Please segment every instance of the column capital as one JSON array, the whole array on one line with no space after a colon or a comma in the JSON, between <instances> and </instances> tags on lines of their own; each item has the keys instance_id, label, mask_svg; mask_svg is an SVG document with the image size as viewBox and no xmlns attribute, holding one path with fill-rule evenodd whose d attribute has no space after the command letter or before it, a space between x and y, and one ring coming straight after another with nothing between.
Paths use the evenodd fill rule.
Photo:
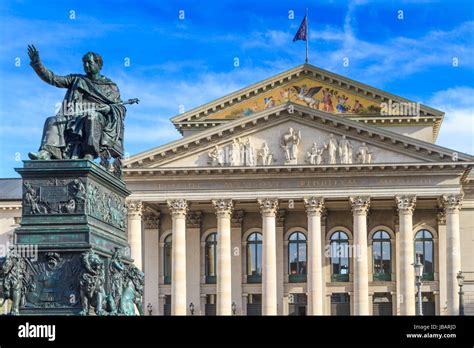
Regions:
<instances>
[{"instance_id":1,"label":"column capital","mask_svg":"<svg viewBox=\"0 0 474 348\"><path fill-rule=\"evenodd\" d=\"M354 215L367 215L369 210L370 204L370 197L366 196L350 196L349 199L351 206L352 211Z\"/></svg>"},{"instance_id":2,"label":"column capital","mask_svg":"<svg viewBox=\"0 0 474 348\"><path fill-rule=\"evenodd\" d=\"M395 195L395 200L397 207L397 211L402 214L408 214L412 215L415 209L416 205L416 196L414 195L397 195L396 197Z\"/></svg>"},{"instance_id":3,"label":"column capital","mask_svg":"<svg viewBox=\"0 0 474 348\"><path fill-rule=\"evenodd\" d=\"M463 194L451 194L449 195L442 195L442 196L438 198L438 203L441 209L446 213L458 213L461 208L463 200Z\"/></svg>"},{"instance_id":4,"label":"column capital","mask_svg":"<svg viewBox=\"0 0 474 348\"><path fill-rule=\"evenodd\" d=\"M286 217L287 211L284 209L279 209L276 213L276 226L279 227L284 227L284 225Z\"/></svg>"},{"instance_id":5,"label":"column capital","mask_svg":"<svg viewBox=\"0 0 474 348\"><path fill-rule=\"evenodd\" d=\"M127 213L129 217L136 218L141 218L143 213L144 207L142 201L136 200L126 201L127 209Z\"/></svg>"},{"instance_id":6,"label":"column capital","mask_svg":"<svg viewBox=\"0 0 474 348\"><path fill-rule=\"evenodd\" d=\"M243 220L245 213L243 210L234 210L231 217L231 227L238 228L240 228L242 225Z\"/></svg>"},{"instance_id":7,"label":"column capital","mask_svg":"<svg viewBox=\"0 0 474 348\"><path fill-rule=\"evenodd\" d=\"M323 215L325 209L325 205L324 198L320 197L312 197L308 198L304 198L304 203L306 210L308 216L322 216L322 213Z\"/></svg>"},{"instance_id":8,"label":"column capital","mask_svg":"<svg viewBox=\"0 0 474 348\"><path fill-rule=\"evenodd\" d=\"M233 204L232 199L214 199L213 198L212 203L216 211L216 215L219 217L230 217L232 213L233 209Z\"/></svg>"},{"instance_id":9,"label":"column capital","mask_svg":"<svg viewBox=\"0 0 474 348\"><path fill-rule=\"evenodd\" d=\"M160 214L158 211L157 213L149 214L145 214L143 220L145 229L157 229L159 228L160 218Z\"/></svg>"},{"instance_id":10,"label":"column capital","mask_svg":"<svg viewBox=\"0 0 474 348\"><path fill-rule=\"evenodd\" d=\"M262 199L258 199L258 203L260 206L260 210L262 215L273 216L275 216L278 209L278 199L274 198L264 198Z\"/></svg>"},{"instance_id":11,"label":"column capital","mask_svg":"<svg viewBox=\"0 0 474 348\"><path fill-rule=\"evenodd\" d=\"M170 211L171 215L175 216L182 215L186 215L188 209L188 205L186 200L182 199L177 199L173 200L167 200L167 204Z\"/></svg>"},{"instance_id":12,"label":"column capital","mask_svg":"<svg viewBox=\"0 0 474 348\"><path fill-rule=\"evenodd\" d=\"M202 213L201 211L188 211L186 217L186 227L189 228L199 228L201 227L201 223Z\"/></svg>"}]
</instances>

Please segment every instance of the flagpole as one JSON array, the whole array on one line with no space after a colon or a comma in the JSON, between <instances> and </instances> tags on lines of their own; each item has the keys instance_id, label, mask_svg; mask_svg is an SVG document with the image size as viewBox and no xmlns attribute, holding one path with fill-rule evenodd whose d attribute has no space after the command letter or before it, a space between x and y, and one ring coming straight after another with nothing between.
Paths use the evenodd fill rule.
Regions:
<instances>
[{"instance_id":1,"label":"flagpole","mask_svg":"<svg viewBox=\"0 0 474 348\"><path fill-rule=\"evenodd\" d=\"M308 8L306 8L306 64L308 64L308 51L309 33L308 12Z\"/></svg>"}]
</instances>

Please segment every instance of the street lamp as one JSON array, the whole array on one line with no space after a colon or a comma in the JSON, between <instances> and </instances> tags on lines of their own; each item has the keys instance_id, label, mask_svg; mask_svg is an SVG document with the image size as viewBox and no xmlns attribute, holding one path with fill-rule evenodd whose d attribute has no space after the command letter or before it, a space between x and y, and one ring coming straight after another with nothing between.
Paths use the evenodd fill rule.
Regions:
<instances>
[{"instance_id":1,"label":"street lamp","mask_svg":"<svg viewBox=\"0 0 474 348\"><path fill-rule=\"evenodd\" d=\"M236 314L236 303L234 302L232 302L231 308L233 316L234 315Z\"/></svg>"},{"instance_id":2,"label":"street lamp","mask_svg":"<svg viewBox=\"0 0 474 348\"><path fill-rule=\"evenodd\" d=\"M459 289L459 315L462 316L464 315L464 297L463 299L464 294L463 290L464 278L462 271L459 271L456 278L457 278Z\"/></svg>"},{"instance_id":3,"label":"street lamp","mask_svg":"<svg viewBox=\"0 0 474 348\"><path fill-rule=\"evenodd\" d=\"M189 304L189 308L191 315L194 315L195 307L193 303L192 302Z\"/></svg>"},{"instance_id":4,"label":"street lamp","mask_svg":"<svg viewBox=\"0 0 474 348\"><path fill-rule=\"evenodd\" d=\"M420 261L420 257L418 253L417 255L417 259L415 264L414 264L416 279L417 293L418 315L422 316L423 315L422 308L422 295L421 291L423 272L423 265Z\"/></svg>"},{"instance_id":5,"label":"street lamp","mask_svg":"<svg viewBox=\"0 0 474 348\"><path fill-rule=\"evenodd\" d=\"M153 307L151 303L148 303L147 307L148 313L151 317L152 313Z\"/></svg>"}]
</instances>

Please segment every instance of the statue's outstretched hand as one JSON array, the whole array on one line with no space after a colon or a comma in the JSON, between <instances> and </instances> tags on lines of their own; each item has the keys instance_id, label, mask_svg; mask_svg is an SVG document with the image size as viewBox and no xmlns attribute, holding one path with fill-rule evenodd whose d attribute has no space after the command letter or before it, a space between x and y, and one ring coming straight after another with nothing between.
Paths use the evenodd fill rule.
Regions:
<instances>
[{"instance_id":1,"label":"statue's outstretched hand","mask_svg":"<svg viewBox=\"0 0 474 348\"><path fill-rule=\"evenodd\" d=\"M31 63L36 63L40 61L39 52L34 45L28 45L28 54L30 58Z\"/></svg>"}]
</instances>

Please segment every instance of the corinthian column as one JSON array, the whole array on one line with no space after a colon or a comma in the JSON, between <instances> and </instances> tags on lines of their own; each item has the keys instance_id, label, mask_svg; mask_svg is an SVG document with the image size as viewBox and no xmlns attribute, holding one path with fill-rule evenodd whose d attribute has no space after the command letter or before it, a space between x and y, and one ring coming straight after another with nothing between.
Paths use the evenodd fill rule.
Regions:
<instances>
[{"instance_id":1,"label":"corinthian column","mask_svg":"<svg viewBox=\"0 0 474 348\"><path fill-rule=\"evenodd\" d=\"M400 315L415 315L415 276L413 262L414 264L414 247L413 224L412 220L413 214L416 204L416 196L396 196L395 199L399 215L399 228L400 240L398 253L401 278L396 281L400 283Z\"/></svg>"},{"instance_id":2,"label":"corinthian column","mask_svg":"<svg viewBox=\"0 0 474 348\"><path fill-rule=\"evenodd\" d=\"M354 241L355 249L355 254L353 254L354 262L354 304L353 309L355 315L369 315L369 304L368 281L367 242L367 216L370 204L370 197L349 197L353 215Z\"/></svg>"},{"instance_id":3,"label":"corinthian column","mask_svg":"<svg viewBox=\"0 0 474 348\"><path fill-rule=\"evenodd\" d=\"M219 199L217 200L211 200L216 210L217 220L217 304L217 315L232 315L232 275L231 260L232 256L231 251L231 218L233 206L231 199Z\"/></svg>"},{"instance_id":4,"label":"corinthian column","mask_svg":"<svg viewBox=\"0 0 474 348\"><path fill-rule=\"evenodd\" d=\"M263 269L262 274L262 315L277 315L277 282L276 247L276 223L275 218L278 207L278 199L258 199L262 216L263 234Z\"/></svg>"},{"instance_id":5,"label":"corinthian column","mask_svg":"<svg viewBox=\"0 0 474 348\"><path fill-rule=\"evenodd\" d=\"M142 270L142 223L143 205L141 201L128 201L127 204L128 226L128 237L130 245L131 252L131 256L134 261L135 266Z\"/></svg>"},{"instance_id":6,"label":"corinthian column","mask_svg":"<svg viewBox=\"0 0 474 348\"><path fill-rule=\"evenodd\" d=\"M309 296L308 301L308 315L324 315L324 301L325 297L324 290L322 255L321 234L321 216L324 210L324 199L319 197L313 197L309 198L305 198L304 203L306 208L308 223L308 292Z\"/></svg>"},{"instance_id":7,"label":"corinthian column","mask_svg":"<svg viewBox=\"0 0 474 348\"><path fill-rule=\"evenodd\" d=\"M186 315L187 311L186 276L186 224L187 202L183 199L179 199L175 200L168 200L167 204L170 210L172 217L172 272L171 287L172 315Z\"/></svg>"},{"instance_id":8,"label":"corinthian column","mask_svg":"<svg viewBox=\"0 0 474 348\"><path fill-rule=\"evenodd\" d=\"M458 288L456 276L461 269L460 229L459 228L459 214L463 199L463 194L455 194L451 195L443 195L439 200L440 206L445 210L446 218L446 248L447 284L447 315L459 315L459 298L457 292Z\"/></svg>"}]
</instances>

